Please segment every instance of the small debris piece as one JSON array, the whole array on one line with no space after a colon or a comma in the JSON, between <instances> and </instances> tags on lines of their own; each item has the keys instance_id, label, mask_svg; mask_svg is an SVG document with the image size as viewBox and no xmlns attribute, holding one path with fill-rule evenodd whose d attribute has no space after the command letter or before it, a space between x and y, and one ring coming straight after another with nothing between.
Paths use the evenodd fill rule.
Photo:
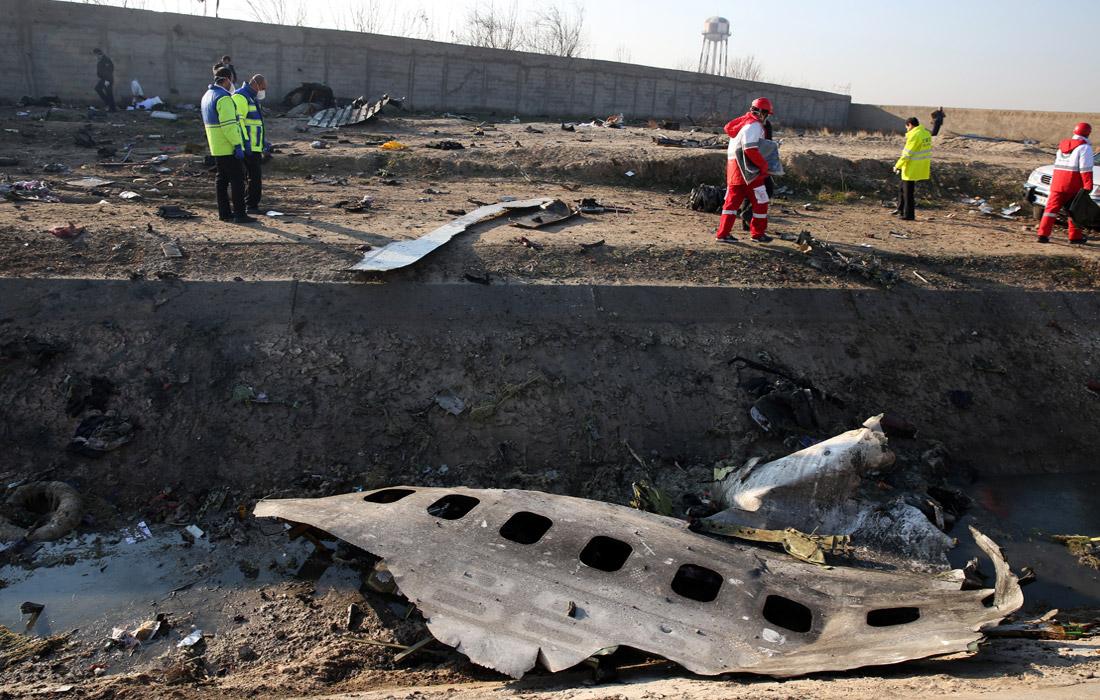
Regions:
<instances>
[{"instance_id":1,"label":"small debris piece","mask_svg":"<svg viewBox=\"0 0 1100 700\"><path fill-rule=\"evenodd\" d=\"M311 148L320 150L328 148L328 144L320 140L316 140L310 143Z\"/></svg>"},{"instance_id":2,"label":"small debris piece","mask_svg":"<svg viewBox=\"0 0 1100 700\"><path fill-rule=\"evenodd\" d=\"M249 662L257 660L259 656L255 650L250 646L244 643L238 650L238 655L237 653L238 660L245 662Z\"/></svg>"},{"instance_id":3,"label":"small debris piece","mask_svg":"<svg viewBox=\"0 0 1100 700\"><path fill-rule=\"evenodd\" d=\"M441 141L426 143L425 147L434 149L445 150L462 150L466 148L459 142L447 140L441 140ZM382 148L386 148L384 144Z\"/></svg>"},{"instance_id":4,"label":"small debris piece","mask_svg":"<svg viewBox=\"0 0 1100 700\"><path fill-rule=\"evenodd\" d=\"M409 147L401 142L395 140L391 140L382 144L380 147L383 150L393 151L400 150L405 150Z\"/></svg>"},{"instance_id":5,"label":"small debris piece","mask_svg":"<svg viewBox=\"0 0 1100 700\"><path fill-rule=\"evenodd\" d=\"M688 199L688 206L691 210L713 213L718 213L721 209L726 193L726 188L724 187L703 184L699 184L692 189Z\"/></svg>"},{"instance_id":6,"label":"small debris piece","mask_svg":"<svg viewBox=\"0 0 1100 700\"><path fill-rule=\"evenodd\" d=\"M398 663L435 641L434 637L429 636L412 645L403 651L394 656L393 662Z\"/></svg>"},{"instance_id":7,"label":"small debris piece","mask_svg":"<svg viewBox=\"0 0 1100 700\"><path fill-rule=\"evenodd\" d=\"M141 195L136 192L127 190L127 191L120 192L118 196L123 199L128 201L140 199Z\"/></svg>"},{"instance_id":8,"label":"small debris piece","mask_svg":"<svg viewBox=\"0 0 1100 700\"><path fill-rule=\"evenodd\" d=\"M172 259L179 259L185 257L181 249L177 243L169 241L161 243L161 248L165 258Z\"/></svg>"},{"instance_id":9,"label":"small debris piece","mask_svg":"<svg viewBox=\"0 0 1100 700\"><path fill-rule=\"evenodd\" d=\"M578 209L581 213L590 214L613 213L630 213L632 210L628 208L611 205L607 205L600 203L596 198L585 198L578 201Z\"/></svg>"},{"instance_id":10,"label":"small debris piece","mask_svg":"<svg viewBox=\"0 0 1100 700\"><path fill-rule=\"evenodd\" d=\"M43 166L43 171L49 173L65 173L70 171L70 168L66 165L59 163L50 163Z\"/></svg>"},{"instance_id":11,"label":"small debris piece","mask_svg":"<svg viewBox=\"0 0 1100 700\"><path fill-rule=\"evenodd\" d=\"M629 502L630 506L639 510L666 516L673 516L672 502L665 493L654 486L646 479L632 483L633 497Z\"/></svg>"},{"instance_id":12,"label":"small debris piece","mask_svg":"<svg viewBox=\"0 0 1100 700\"><path fill-rule=\"evenodd\" d=\"M449 215L456 216L463 216L468 212L464 209L448 209L444 212Z\"/></svg>"},{"instance_id":13,"label":"small debris piece","mask_svg":"<svg viewBox=\"0 0 1100 700\"><path fill-rule=\"evenodd\" d=\"M517 238L513 238L512 241L532 250L541 250L544 246L541 244L532 241L526 237L519 237Z\"/></svg>"},{"instance_id":14,"label":"small debris piece","mask_svg":"<svg viewBox=\"0 0 1100 700\"><path fill-rule=\"evenodd\" d=\"M113 184L113 181L95 177L86 177L76 180L65 181L65 184L72 187L76 187L82 189L92 189L107 186Z\"/></svg>"},{"instance_id":15,"label":"small debris piece","mask_svg":"<svg viewBox=\"0 0 1100 700\"><path fill-rule=\"evenodd\" d=\"M354 631L358 627L361 617L361 612L357 604L353 602L348 607L345 619L345 628L350 631Z\"/></svg>"},{"instance_id":16,"label":"small debris piece","mask_svg":"<svg viewBox=\"0 0 1100 700\"><path fill-rule=\"evenodd\" d=\"M202 641L203 637L203 633L201 629L196 629L189 634L177 643L177 648L186 649L194 647Z\"/></svg>"},{"instance_id":17,"label":"small debris piece","mask_svg":"<svg viewBox=\"0 0 1100 700\"><path fill-rule=\"evenodd\" d=\"M157 207L157 215L162 218L169 219L187 219L195 217L194 213L175 205L162 205Z\"/></svg>"},{"instance_id":18,"label":"small debris piece","mask_svg":"<svg viewBox=\"0 0 1100 700\"><path fill-rule=\"evenodd\" d=\"M456 416L461 414L465 409L465 401L460 397L451 389L447 389L438 393L434 398L435 403L446 412Z\"/></svg>"},{"instance_id":19,"label":"small debris piece","mask_svg":"<svg viewBox=\"0 0 1100 700\"><path fill-rule=\"evenodd\" d=\"M127 416L120 416L111 411L102 414L92 415L82 420L69 444L70 450L89 457L98 458L132 441L136 425Z\"/></svg>"},{"instance_id":20,"label":"small debris piece","mask_svg":"<svg viewBox=\"0 0 1100 700\"><path fill-rule=\"evenodd\" d=\"M465 273L463 276L467 281L478 284L485 285L491 284L490 278L488 274L482 275L477 275L470 273Z\"/></svg>"},{"instance_id":21,"label":"small debris piece","mask_svg":"<svg viewBox=\"0 0 1100 700\"><path fill-rule=\"evenodd\" d=\"M195 540L201 539L205 534L203 530L196 525L192 524L184 528L186 532L192 536Z\"/></svg>"},{"instance_id":22,"label":"small debris piece","mask_svg":"<svg viewBox=\"0 0 1100 700\"><path fill-rule=\"evenodd\" d=\"M57 226L49 229L50 234L62 239L69 240L77 238L86 232L86 227L82 226L78 227L70 221L67 226Z\"/></svg>"},{"instance_id":23,"label":"small debris piece","mask_svg":"<svg viewBox=\"0 0 1100 700\"><path fill-rule=\"evenodd\" d=\"M581 252L585 252L604 245L606 240L601 239L595 242L587 243L581 243L579 244L582 250Z\"/></svg>"}]
</instances>

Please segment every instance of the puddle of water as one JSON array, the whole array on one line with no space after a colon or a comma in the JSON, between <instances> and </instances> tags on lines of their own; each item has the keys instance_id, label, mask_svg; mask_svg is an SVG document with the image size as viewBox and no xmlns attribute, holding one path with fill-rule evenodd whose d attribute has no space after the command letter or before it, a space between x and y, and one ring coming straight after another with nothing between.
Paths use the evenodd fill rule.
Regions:
<instances>
[{"instance_id":1,"label":"puddle of water","mask_svg":"<svg viewBox=\"0 0 1100 700\"><path fill-rule=\"evenodd\" d=\"M978 551L965 528L966 524L973 524L997 542L1002 548L1015 572L1028 565L1036 571L1037 581L1024 588L1026 610L1043 612L1052 608L1100 607L1100 571L1081 565L1065 546L1050 539L1051 535L1062 534L1100 535L1100 474L1005 476L981 481L967 490L975 502L972 512L950 533L960 539L960 544L948 555L953 565L962 566L970 557L979 556L984 573L992 574L991 566Z\"/></svg>"},{"instance_id":2,"label":"puddle of water","mask_svg":"<svg viewBox=\"0 0 1100 700\"><path fill-rule=\"evenodd\" d=\"M57 565L30 570L9 566L0 568L0 577L10 584L3 590L0 623L15 631L23 632L27 617L20 614L19 604L26 600L47 606L30 632L43 636L79 629L78 639L105 638L114 626L131 628L163 611L186 608L193 623L207 632L217 632L220 606L204 605L208 598L223 597L228 589L254 589L273 581L286 579L286 575L268 568L270 561L304 560L312 548L308 543L264 538L257 544L238 548L202 540L185 547L177 531L154 531L154 538L129 544L122 542L102 547L102 556L86 556L95 551L94 536L44 548L38 554L39 560L50 556L72 554L80 558L72 565ZM253 561L259 571L256 579L246 579L237 564L241 560ZM173 590L192 583L188 589L173 596Z\"/></svg>"}]
</instances>

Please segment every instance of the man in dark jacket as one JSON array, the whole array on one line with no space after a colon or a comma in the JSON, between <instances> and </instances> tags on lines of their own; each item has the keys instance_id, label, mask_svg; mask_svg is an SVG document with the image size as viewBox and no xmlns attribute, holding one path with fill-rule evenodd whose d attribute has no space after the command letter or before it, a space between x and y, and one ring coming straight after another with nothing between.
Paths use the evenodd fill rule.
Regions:
<instances>
[{"instance_id":1,"label":"man in dark jacket","mask_svg":"<svg viewBox=\"0 0 1100 700\"><path fill-rule=\"evenodd\" d=\"M99 48L94 48L93 53L98 57L96 69L98 81L95 87L95 91L103 101L109 112L115 112L117 109L113 94L114 74L114 65L112 60Z\"/></svg>"}]
</instances>

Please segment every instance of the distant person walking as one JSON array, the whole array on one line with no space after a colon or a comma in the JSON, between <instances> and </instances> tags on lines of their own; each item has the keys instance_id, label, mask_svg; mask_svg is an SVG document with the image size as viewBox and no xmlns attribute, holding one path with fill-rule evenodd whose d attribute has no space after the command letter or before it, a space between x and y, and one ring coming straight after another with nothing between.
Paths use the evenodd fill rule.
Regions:
<instances>
[{"instance_id":1,"label":"distant person walking","mask_svg":"<svg viewBox=\"0 0 1100 700\"><path fill-rule=\"evenodd\" d=\"M944 122L946 116L942 106L931 113L932 124L933 126L931 133L932 137L938 136Z\"/></svg>"},{"instance_id":2,"label":"distant person walking","mask_svg":"<svg viewBox=\"0 0 1100 700\"><path fill-rule=\"evenodd\" d=\"M907 132L905 145L900 157L894 166L894 172L901 177L897 208L891 213L905 220L915 220L915 183L929 179L932 148L932 135L919 121L916 117L910 117L905 123Z\"/></svg>"},{"instance_id":3,"label":"distant person walking","mask_svg":"<svg viewBox=\"0 0 1100 700\"><path fill-rule=\"evenodd\" d=\"M1038 228L1038 243L1048 243L1058 212L1065 206L1069 205L1080 190L1092 191L1094 184L1093 172L1094 166L1094 152L1089 139L1092 129L1089 123L1078 123L1075 128L1072 137L1062 141L1059 145L1054 164L1054 171L1046 207ZM1071 218L1069 222L1069 242L1073 244L1087 244L1087 237Z\"/></svg>"},{"instance_id":4,"label":"distant person walking","mask_svg":"<svg viewBox=\"0 0 1100 700\"><path fill-rule=\"evenodd\" d=\"M97 56L96 70L98 81L95 87L96 92L110 112L117 112L113 91L114 79L114 63L100 48L95 48L92 53Z\"/></svg>"},{"instance_id":5,"label":"distant person walking","mask_svg":"<svg viewBox=\"0 0 1100 700\"><path fill-rule=\"evenodd\" d=\"M233 65L231 57L227 55L221 57L220 62L215 64L213 67L215 73L221 68L226 68L230 71L232 83L235 85L237 84L237 74Z\"/></svg>"},{"instance_id":6,"label":"distant person walking","mask_svg":"<svg viewBox=\"0 0 1100 700\"><path fill-rule=\"evenodd\" d=\"M267 83L264 76L257 74L233 94L245 140L245 157L243 161L247 177L247 214L260 214L259 206L262 195L262 163L264 154L271 152L271 147L267 140L264 120L260 103L266 96Z\"/></svg>"},{"instance_id":7,"label":"distant person walking","mask_svg":"<svg viewBox=\"0 0 1100 700\"><path fill-rule=\"evenodd\" d=\"M764 183L768 175L768 164L760 150L760 142L765 136L764 123L773 112L772 104L768 98L759 98L753 101L749 111L743 116L733 119L724 128L730 138L727 154L727 191L715 240L722 242L731 242L735 240L730 234L742 202L748 199L752 205L751 237L753 241L766 242L772 240L767 234L769 196Z\"/></svg>"},{"instance_id":8,"label":"distant person walking","mask_svg":"<svg viewBox=\"0 0 1100 700\"><path fill-rule=\"evenodd\" d=\"M241 161L245 158L245 143L235 101L232 94L233 87L230 70L223 68L215 74L215 82L209 86L201 102L201 112L210 151L215 160L217 168L216 193L220 219L240 224L253 223L258 221L246 214L244 173Z\"/></svg>"}]
</instances>

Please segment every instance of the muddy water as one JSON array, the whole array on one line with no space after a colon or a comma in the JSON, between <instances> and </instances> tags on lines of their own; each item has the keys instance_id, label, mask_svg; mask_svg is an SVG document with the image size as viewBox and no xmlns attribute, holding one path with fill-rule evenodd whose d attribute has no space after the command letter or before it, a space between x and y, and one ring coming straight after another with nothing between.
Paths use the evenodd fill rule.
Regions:
<instances>
[{"instance_id":1,"label":"muddy water","mask_svg":"<svg viewBox=\"0 0 1100 700\"><path fill-rule=\"evenodd\" d=\"M973 524L1000 544L1014 570L1029 566L1036 571L1037 581L1025 588L1025 608L1030 611L1045 611L1052 608L1100 607L1100 571L1079 564L1063 545L1051 540L1051 535L1061 534L1100 535L1100 474L1045 474L982 479L967 491L976 501L971 512L951 534L960 538L960 544L950 554L951 563L961 567L970 557L981 556L965 529L965 524ZM983 562L983 572L992 574L991 564Z\"/></svg>"}]
</instances>

